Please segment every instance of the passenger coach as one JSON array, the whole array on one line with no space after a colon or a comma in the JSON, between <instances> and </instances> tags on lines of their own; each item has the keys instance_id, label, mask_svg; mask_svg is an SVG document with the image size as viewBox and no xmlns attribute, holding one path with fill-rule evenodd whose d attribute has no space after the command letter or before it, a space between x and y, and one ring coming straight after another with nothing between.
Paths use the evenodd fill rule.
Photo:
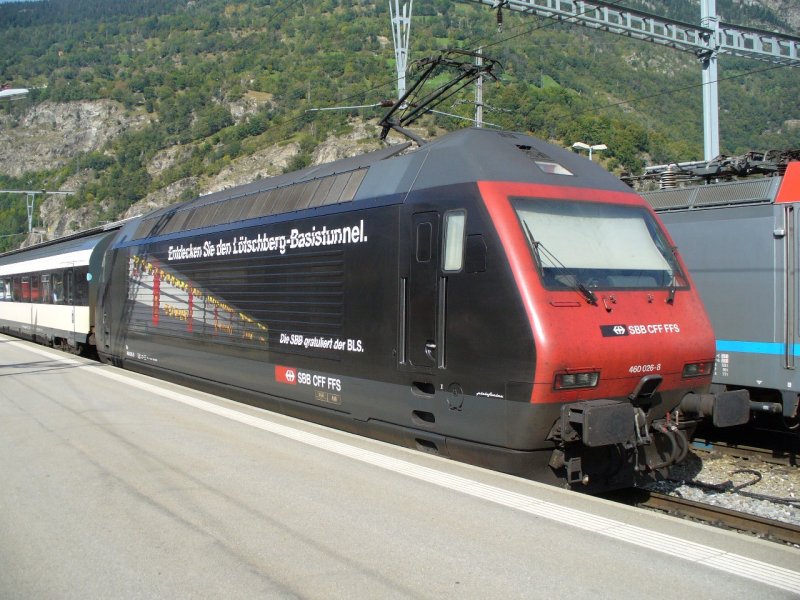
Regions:
<instances>
[{"instance_id":1,"label":"passenger coach","mask_svg":"<svg viewBox=\"0 0 800 600\"><path fill-rule=\"evenodd\" d=\"M110 233L119 227L112 225L98 228L72 236L33 247L6 253L0 256L0 327L1 331L74 352L86 351L89 346L89 337L94 320L93 311L89 300L90 276L90 258L96 249L100 254L110 241Z\"/></svg>"}]
</instances>

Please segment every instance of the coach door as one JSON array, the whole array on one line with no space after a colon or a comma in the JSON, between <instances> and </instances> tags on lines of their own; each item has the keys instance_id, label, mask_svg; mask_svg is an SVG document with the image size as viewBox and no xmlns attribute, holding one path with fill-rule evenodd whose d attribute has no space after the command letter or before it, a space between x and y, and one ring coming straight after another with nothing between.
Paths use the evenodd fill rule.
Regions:
<instances>
[{"instance_id":1,"label":"coach door","mask_svg":"<svg viewBox=\"0 0 800 600\"><path fill-rule=\"evenodd\" d=\"M443 336L438 328L442 323L443 315L439 315L444 305L439 284L440 216L438 212L414 213L412 220L409 260L409 273L405 295L406 309L406 345L404 354L405 361L415 367L429 367L443 366Z\"/></svg>"},{"instance_id":2,"label":"coach door","mask_svg":"<svg viewBox=\"0 0 800 600\"><path fill-rule=\"evenodd\" d=\"M74 345L76 334L75 294L74 275L74 268L66 268L63 273L63 301L67 306L70 313L70 324L71 336L70 343Z\"/></svg>"},{"instance_id":3,"label":"coach door","mask_svg":"<svg viewBox=\"0 0 800 600\"><path fill-rule=\"evenodd\" d=\"M795 203L788 203L778 209L775 231L782 231L781 241L784 267L781 276L784 281L776 281L776 290L783 286L784 292L782 300L783 308L783 349L782 366L785 370L782 378L789 383L782 391L782 402L785 416L790 417L795 415L798 401L798 391L792 388L791 380L796 380L797 376L791 373L796 372L798 359L798 347L800 347L800 297L800 281L798 274L798 249L800 233L800 218ZM781 309L778 304L776 310Z\"/></svg>"}]
</instances>

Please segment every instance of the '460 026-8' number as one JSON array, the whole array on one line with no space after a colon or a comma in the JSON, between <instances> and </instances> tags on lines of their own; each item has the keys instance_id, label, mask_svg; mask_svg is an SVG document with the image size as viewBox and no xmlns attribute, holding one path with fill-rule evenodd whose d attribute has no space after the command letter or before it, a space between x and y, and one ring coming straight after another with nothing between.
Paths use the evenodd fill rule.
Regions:
<instances>
[{"instance_id":1,"label":"'460 026-8' number","mask_svg":"<svg viewBox=\"0 0 800 600\"><path fill-rule=\"evenodd\" d=\"M657 372L661 370L661 364L659 363L657 364L648 364L632 365L629 369L629 373L633 374L644 373L650 373Z\"/></svg>"}]
</instances>

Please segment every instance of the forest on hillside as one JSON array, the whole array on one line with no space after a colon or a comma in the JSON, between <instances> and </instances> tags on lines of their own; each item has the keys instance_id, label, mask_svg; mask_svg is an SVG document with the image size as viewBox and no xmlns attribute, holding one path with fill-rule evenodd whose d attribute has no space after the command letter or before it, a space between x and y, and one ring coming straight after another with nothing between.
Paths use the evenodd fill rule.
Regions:
<instances>
[{"instance_id":1,"label":"forest on hillside","mask_svg":"<svg viewBox=\"0 0 800 600\"><path fill-rule=\"evenodd\" d=\"M100 151L74 156L69 166L25 175L25 182L0 174L3 189L25 186L54 189L71 173L89 169L94 174L69 201L74 205L105 202L105 218L112 218L154 190L184 178L215 174L236 158L291 139L300 142L301 151L289 168L306 167L314 147L332 133L347 131L349 117L378 118L380 110L307 112L309 108L372 104L397 95L388 5L384 0L250 0L235 2L220 0L49 0L0 5L0 81L33 90L26 100L0 105L0 111L23 113L33 102L114 99L131 113L150 115L148 126L122 134ZM414 5L411 35L411 61L451 48L482 51L502 64L497 82L484 85L485 119L506 129L526 131L543 138L568 144L574 141L607 144L603 164L612 171L640 172L644 165L702 157L702 108L699 63L694 56L638 41L507 11L500 31L493 11L473 3L448 0L418 0ZM737 154L754 149L800 147L800 126L787 127L788 120L797 119L798 71L734 57L720 58L720 119L722 153ZM764 7L731 0L718 0L718 9L726 20L779 30L781 17ZM623 4L690 22L699 22L699 6L688 0L653 2L632 0ZM155 177L144 168L157 153L177 143L192 148L188 159ZM230 104L253 94L268 99L256 113L235 119ZM18 226L19 211L11 200L0 196L0 234ZM440 110L469 117L473 114L471 89ZM468 126L469 122L439 115L426 118L427 127L452 129Z\"/></svg>"}]
</instances>

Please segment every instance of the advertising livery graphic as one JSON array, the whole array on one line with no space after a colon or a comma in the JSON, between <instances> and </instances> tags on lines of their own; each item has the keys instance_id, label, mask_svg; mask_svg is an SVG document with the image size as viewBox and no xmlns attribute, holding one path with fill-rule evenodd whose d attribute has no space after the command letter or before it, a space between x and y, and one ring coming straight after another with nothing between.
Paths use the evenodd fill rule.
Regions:
<instances>
[{"instance_id":1,"label":"advertising livery graphic","mask_svg":"<svg viewBox=\"0 0 800 600\"><path fill-rule=\"evenodd\" d=\"M338 286L343 263L343 247L368 242L364 219L348 225L335 227L326 225L301 228L291 227L286 234L272 234L255 228L228 234L222 233L168 246L146 255L132 254L129 263L129 298L133 303L132 331L147 332L149 328L158 327L161 332L179 336L199 335L232 342L267 347L270 337L270 322L281 322L283 331L272 340L287 350L359 353L364 352L363 341L324 332L327 328L309 331L305 327L319 327L319 310L314 308L315 296L304 283L312 275L318 283L326 277ZM292 269L291 252L305 249L329 251L323 264L314 266L306 253L295 255L304 262L303 268ZM267 309L294 296L304 302L295 304L290 319L277 308ZM309 325L303 326L300 304L310 311ZM325 298L326 310L333 315L330 299ZM335 317L336 329L340 329L341 317Z\"/></svg>"},{"instance_id":2,"label":"advertising livery graphic","mask_svg":"<svg viewBox=\"0 0 800 600\"><path fill-rule=\"evenodd\" d=\"M131 255L130 260L130 299L135 302L131 329L136 330L140 326L152 325L177 332L181 329L189 334L196 333L235 338L265 345L269 338L268 327L230 305L223 299L204 290L196 284L174 274L154 260L150 261L137 255Z\"/></svg>"},{"instance_id":3,"label":"advertising livery graphic","mask_svg":"<svg viewBox=\"0 0 800 600\"><path fill-rule=\"evenodd\" d=\"M364 228L364 223L361 219L358 224L347 227L331 228L324 226L319 230L315 225L305 232L293 227L288 235L279 235L271 236L260 232L255 238L244 235L235 235L228 241L218 237L216 242L212 240L204 240L198 245L185 245L169 246L167 260L171 262L190 259L209 258L217 256L240 255L260 253L276 253L283 255L289 250L363 243L368 241Z\"/></svg>"}]
</instances>

